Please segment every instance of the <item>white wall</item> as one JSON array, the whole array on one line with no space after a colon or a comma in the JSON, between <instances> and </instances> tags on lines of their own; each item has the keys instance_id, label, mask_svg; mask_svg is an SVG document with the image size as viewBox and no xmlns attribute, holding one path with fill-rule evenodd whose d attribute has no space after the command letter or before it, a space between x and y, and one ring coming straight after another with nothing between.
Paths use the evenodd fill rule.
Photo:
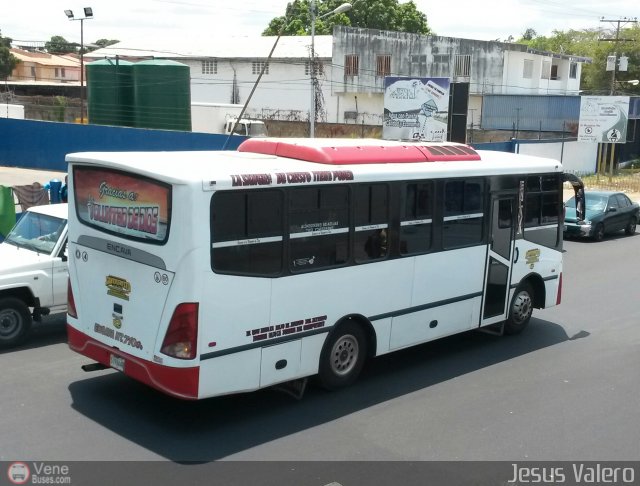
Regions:
<instances>
[{"instance_id":1,"label":"white wall","mask_svg":"<svg viewBox=\"0 0 640 486\"><path fill-rule=\"evenodd\" d=\"M290 116L298 116L302 120L308 120L311 101L311 84L309 75L305 73L306 60L298 59L289 59L285 60L272 60L269 65L269 74L264 74L248 106L249 114L260 114L264 108L266 116L272 110L279 110L283 117ZM202 62L195 60L182 61L189 66L191 71L191 102L205 102L230 103L233 88L234 70L239 92L239 103L244 105L259 75L252 73L252 62L241 60L232 61L226 60L217 60L217 74L202 74ZM324 63L325 73L319 76L327 113L326 121L335 122L335 99L331 98L330 77L331 63L328 58ZM319 115L317 121L324 121Z\"/></svg>"},{"instance_id":2,"label":"white wall","mask_svg":"<svg viewBox=\"0 0 640 486\"><path fill-rule=\"evenodd\" d=\"M24 106L20 105L6 104L0 104L0 117L5 118L25 119L24 112Z\"/></svg>"},{"instance_id":3,"label":"white wall","mask_svg":"<svg viewBox=\"0 0 640 486\"><path fill-rule=\"evenodd\" d=\"M580 174L592 174L596 172L597 152L598 143L592 143L572 141L567 142L531 143L522 143L518 144L517 151L522 154L551 158L561 161L565 171Z\"/></svg>"},{"instance_id":4,"label":"white wall","mask_svg":"<svg viewBox=\"0 0 640 486\"><path fill-rule=\"evenodd\" d=\"M532 53L513 51L507 51L505 55L505 74L504 83L506 88L504 94L553 95L577 95L579 91L580 78L582 63L578 62L576 78L569 78L569 73L571 61L567 59L559 59ZM558 65L558 79L545 79L541 78L544 60ZM524 60L533 60L533 67L531 79L524 79Z\"/></svg>"}]
</instances>

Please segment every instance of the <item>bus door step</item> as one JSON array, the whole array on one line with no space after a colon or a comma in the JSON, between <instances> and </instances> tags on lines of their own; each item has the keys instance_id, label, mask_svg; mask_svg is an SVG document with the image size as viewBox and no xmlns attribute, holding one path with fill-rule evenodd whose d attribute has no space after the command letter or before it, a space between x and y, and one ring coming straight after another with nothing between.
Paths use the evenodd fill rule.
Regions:
<instances>
[{"instance_id":1,"label":"bus door step","mask_svg":"<svg viewBox=\"0 0 640 486\"><path fill-rule=\"evenodd\" d=\"M478 329L481 332L492 335L499 336L503 336L504 334L504 327L505 323L504 321L499 323L489 325Z\"/></svg>"},{"instance_id":2,"label":"bus door step","mask_svg":"<svg viewBox=\"0 0 640 486\"><path fill-rule=\"evenodd\" d=\"M306 387L308 380L307 376L304 378L298 379L278 384L271 387L273 389L277 391L281 391L297 400L302 400Z\"/></svg>"}]
</instances>

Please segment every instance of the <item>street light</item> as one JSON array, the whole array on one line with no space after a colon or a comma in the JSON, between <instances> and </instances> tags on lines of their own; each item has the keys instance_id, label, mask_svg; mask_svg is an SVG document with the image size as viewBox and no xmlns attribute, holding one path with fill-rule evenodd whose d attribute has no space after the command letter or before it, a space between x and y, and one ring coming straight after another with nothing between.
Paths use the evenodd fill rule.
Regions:
<instances>
[{"instance_id":1,"label":"street light","mask_svg":"<svg viewBox=\"0 0 640 486\"><path fill-rule=\"evenodd\" d=\"M81 104L80 110L81 112L80 123L84 125L84 63L83 56L84 52L83 31L83 24L84 20L91 19L93 18L93 12L91 7L86 7L83 9L84 13L84 17L79 18L75 18L72 10L64 10L65 15L67 16L70 21L79 20L81 27L81 36L80 59L80 65L81 69L80 74L80 98Z\"/></svg>"},{"instance_id":2,"label":"street light","mask_svg":"<svg viewBox=\"0 0 640 486\"><path fill-rule=\"evenodd\" d=\"M315 0L311 0L310 4L311 26L311 59L310 68L311 90L310 122L310 139L315 137L316 100L315 91L315 51L314 47L315 29L316 16L315 5ZM344 3L333 10L316 18L321 19L336 14L343 13L351 9L352 5L348 3Z\"/></svg>"}]
</instances>

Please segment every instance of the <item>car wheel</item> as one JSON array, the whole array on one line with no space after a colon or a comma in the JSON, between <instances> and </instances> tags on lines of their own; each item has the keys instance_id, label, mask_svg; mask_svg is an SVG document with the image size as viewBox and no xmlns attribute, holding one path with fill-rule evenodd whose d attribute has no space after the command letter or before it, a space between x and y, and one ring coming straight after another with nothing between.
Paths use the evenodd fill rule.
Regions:
<instances>
[{"instance_id":1,"label":"car wheel","mask_svg":"<svg viewBox=\"0 0 640 486\"><path fill-rule=\"evenodd\" d=\"M21 300L12 297L8 298L0 299L0 346L14 346L19 344L24 341L31 327L32 319L28 308Z\"/></svg>"},{"instance_id":2,"label":"car wheel","mask_svg":"<svg viewBox=\"0 0 640 486\"><path fill-rule=\"evenodd\" d=\"M605 233L605 228L603 223L598 223L595 228L594 232L593 237L594 240L599 242L603 240Z\"/></svg>"},{"instance_id":3,"label":"car wheel","mask_svg":"<svg viewBox=\"0 0 640 486\"><path fill-rule=\"evenodd\" d=\"M636 226L637 222L635 217L632 217L629 222L625 228L625 233L628 235L633 235L636 231Z\"/></svg>"},{"instance_id":4,"label":"car wheel","mask_svg":"<svg viewBox=\"0 0 640 486\"><path fill-rule=\"evenodd\" d=\"M533 304L534 294L529 284L524 284L516 289L510 305L508 318L504 326L504 333L508 335L513 335L518 334L526 328L529 322L533 312Z\"/></svg>"},{"instance_id":5,"label":"car wheel","mask_svg":"<svg viewBox=\"0 0 640 486\"><path fill-rule=\"evenodd\" d=\"M367 353L367 343L365 334L361 327L351 320L342 324L330 334L322 350L319 367L319 380L326 389L333 390L347 386L356 380L363 367Z\"/></svg>"}]
</instances>

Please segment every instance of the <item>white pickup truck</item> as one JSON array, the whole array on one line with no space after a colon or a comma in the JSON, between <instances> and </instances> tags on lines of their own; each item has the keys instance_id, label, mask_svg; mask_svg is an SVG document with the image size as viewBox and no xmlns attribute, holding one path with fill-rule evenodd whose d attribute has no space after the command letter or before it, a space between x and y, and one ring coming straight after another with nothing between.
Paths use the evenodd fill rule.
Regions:
<instances>
[{"instance_id":1,"label":"white pickup truck","mask_svg":"<svg viewBox=\"0 0 640 486\"><path fill-rule=\"evenodd\" d=\"M54 204L28 208L0 245L0 347L14 346L24 341L28 334L33 320L40 320L41 316L51 313L66 312L67 306L68 267L66 254L67 242L67 232L68 204Z\"/></svg>"}]
</instances>

